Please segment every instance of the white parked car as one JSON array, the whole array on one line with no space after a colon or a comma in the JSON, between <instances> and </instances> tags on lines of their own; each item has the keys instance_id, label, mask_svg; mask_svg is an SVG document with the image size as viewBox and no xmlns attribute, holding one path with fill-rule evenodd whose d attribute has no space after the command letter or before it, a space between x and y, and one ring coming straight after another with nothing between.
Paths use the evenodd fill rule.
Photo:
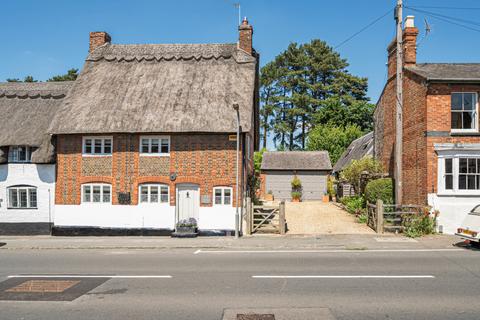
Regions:
<instances>
[{"instance_id":1,"label":"white parked car","mask_svg":"<svg viewBox=\"0 0 480 320\"><path fill-rule=\"evenodd\" d=\"M461 225L457 230L456 235L464 239L479 243L480 241L480 205L478 205L471 210L463 221Z\"/></svg>"}]
</instances>

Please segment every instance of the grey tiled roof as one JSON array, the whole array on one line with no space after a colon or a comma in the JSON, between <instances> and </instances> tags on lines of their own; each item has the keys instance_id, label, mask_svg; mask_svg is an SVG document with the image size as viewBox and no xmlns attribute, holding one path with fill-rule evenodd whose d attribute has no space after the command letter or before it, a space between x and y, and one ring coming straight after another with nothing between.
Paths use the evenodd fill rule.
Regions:
<instances>
[{"instance_id":1,"label":"grey tiled roof","mask_svg":"<svg viewBox=\"0 0 480 320\"><path fill-rule=\"evenodd\" d=\"M417 64L413 66L406 67L406 69L411 71L431 81L467 81L465 82L474 81L480 81L480 63L424 63L422 64Z\"/></svg>"},{"instance_id":2,"label":"grey tiled roof","mask_svg":"<svg viewBox=\"0 0 480 320\"><path fill-rule=\"evenodd\" d=\"M326 151L288 151L282 152L279 151L275 152L264 152L261 168L263 170L331 170L331 164L328 152Z\"/></svg>"},{"instance_id":3,"label":"grey tiled roof","mask_svg":"<svg viewBox=\"0 0 480 320\"><path fill-rule=\"evenodd\" d=\"M373 132L371 132L353 141L335 164L332 171L335 172L339 172L343 170L347 165L349 165L352 160L357 160L362 158L367 155L373 155Z\"/></svg>"}]
</instances>

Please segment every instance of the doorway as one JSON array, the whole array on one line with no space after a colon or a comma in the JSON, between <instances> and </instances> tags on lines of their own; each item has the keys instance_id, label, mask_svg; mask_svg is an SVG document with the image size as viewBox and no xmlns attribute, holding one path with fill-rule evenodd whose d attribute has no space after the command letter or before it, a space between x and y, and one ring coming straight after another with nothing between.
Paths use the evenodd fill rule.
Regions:
<instances>
[{"instance_id":1,"label":"doorway","mask_svg":"<svg viewBox=\"0 0 480 320\"><path fill-rule=\"evenodd\" d=\"M181 184L177 185L176 200L176 215L177 217L176 222L184 219L195 218L198 224L199 210L199 186L192 184Z\"/></svg>"}]
</instances>

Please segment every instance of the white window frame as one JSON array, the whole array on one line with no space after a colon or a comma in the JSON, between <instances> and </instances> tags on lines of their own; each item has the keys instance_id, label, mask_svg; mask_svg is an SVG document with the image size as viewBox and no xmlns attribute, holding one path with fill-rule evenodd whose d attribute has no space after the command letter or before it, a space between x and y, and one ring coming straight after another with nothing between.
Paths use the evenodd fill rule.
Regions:
<instances>
[{"instance_id":1,"label":"white window frame","mask_svg":"<svg viewBox=\"0 0 480 320\"><path fill-rule=\"evenodd\" d=\"M38 188L34 186L26 185L18 185L14 186L11 186L7 187L7 209L22 210L34 209L38 209ZM27 207L23 207L19 204L21 203L20 196L20 190L26 190L27 200ZM13 189L17 191L17 205L16 207L12 205L10 193ZM34 189L36 198L35 201L35 206L31 206L31 196L30 191Z\"/></svg>"},{"instance_id":2,"label":"white window frame","mask_svg":"<svg viewBox=\"0 0 480 320\"><path fill-rule=\"evenodd\" d=\"M218 186L213 188L213 200L212 202L214 206L233 206L233 189L232 187ZM230 192L230 204L225 204L225 190L229 190ZM216 190L221 190L221 204L217 204L216 201Z\"/></svg>"},{"instance_id":3,"label":"white window frame","mask_svg":"<svg viewBox=\"0 0 480 320\"><path fill-rule=\"evenodd\" d=\"M84 204L102 205L103 204L111 204L113 195L112 190L112 185L107 183L86 183L81 185L81 203ZM95 187L100 187L100 197L101 201L99 202L94 202L93 199L93 188ZM106 186L110 187L110 197L109 202L105 202L103 201L104 191L104 187ZM84 194L84 188L86 187L90 187L90 201L85 201Z\"/></svg>"},{"instance_id":4,"label":"white window frame","mask_svg":"<svg viewBox=\"0 0 480 320\"><path fill-rule=\"evenodd\" d=\"M170 189L168 184L156 183L143 183L145 184L140 184L138 190L138 204L142 204L143 205L147 204L164 205L170 205ZM156 202L152 202L151 199L151 188L154 187L158 187L158 201ZM142 194L142 187L147 187L148 189L147 198L148 196L148 201L144 202L143 203L141 198ZM162 192L161 194L162 187L166 187L167 191L167 201L163 202L162 201Z\"/></svg>"},{"instance_id":5,"label":"white window frame","mask_svg":"<svg viewBox=\"0 0 480 320\"><path fill-rule=\"evenodd\" d=\"M479 108L478 93L476 92L451 92L450 97L450 118L451 120L452 107L451 103L452 95L455 94L474 94L475 103L474 116L473 122L474 124L474 128L468 129L454 129L452 128L452 124L450 124L450 129L452 133L463 133L474 132L478 132L479 128L478 129L479 125L478 123L479 119L478 114ZM460 112L462 111L457 111Z\"/></svg>"},{"instance_id":6,"label":"white window frame","mask_svg":"<svg viewBox=\"0 0 480 320\"><path fill-rule=\"evenodd\" d=\"M170 156L171 146L171 141L170 136L159 136L143 135L145 136L140 136L139 141L139 152L140 156L157 156L166 157ZM158 152L153 153L152 151L151 153L152 145L152 140L153 140L156 139L159 141L158 149L159 148ZM162 154L161 150L162 144L162 140L166 140L164 139L168 140L168 151L167 153L163 152ZM148 139L148 152L143 152L142 147L142 140L145 140L143 139Z\"/></svg>"},{"instance_id":7,"label":"white window frame","mask_svg":"<svg viewBox=\"0 0 480 320\"><path fill-rule=\"evenodd\" d=\"M31 156L33 151L33 147L24 145L17 145L13 146L10 146L8 152L8 162L15 163L31 163ZM24 160L19 160L19 155L18 157L19 152L18 149L20 148L25 148L26 155L26 159Z\"/></svg>"},{"instance_id":8,"label":"white window frame","mask_svg":"<svg viewBox=\"0 0 480 320\"><path fill-rule=\"evenodd\" d=\"M113 150L113 137L111 136L85 136L83 137L82 138L82 155L86 157L107 156L112 156ZM101 140L101 153L95 153L95 140ZM105 142L106 140L110 140L111 144L111 152L109 153L105 153ZM86 141L91 139L92 143L91 148L91 152L87 154L86 147Z\"/></svg>"},{"instance_id":9,"label":"white window frame","mask_svg":"<svg viewBox=\"0 0 480 320\"><path fill-rule=\"evenodd\" d=\"M437 179L437 191L438 195L450 195L454 196L459 195L459 196L464 195L466 196L471 195L480 195L480 189L459 189L459 166L460 158L476 159L480 159L480 153L462 153L448 152L443 154L439 155L437 165L438 178ZM446 167L445 160L448 159L452 159L453 185L453 189L446 189L445 179L446 173Z\"/></svg>"}]
</instances>

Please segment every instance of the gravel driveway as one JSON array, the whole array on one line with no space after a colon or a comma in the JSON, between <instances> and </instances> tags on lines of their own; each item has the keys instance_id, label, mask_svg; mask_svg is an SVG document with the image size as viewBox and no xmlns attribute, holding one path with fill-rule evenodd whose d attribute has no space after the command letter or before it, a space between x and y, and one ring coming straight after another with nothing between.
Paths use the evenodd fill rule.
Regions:
<instances>
[{"instance_id":1,"label":"gravel driveway","mask_svg":"<svg viewBox=\"0 0 480 320\"><path fill-rule=\"evenodd\" d=\"M314 202L304 202L298 203L286 202L286 218L288 230L288 234L375 234L373 230L364 224L357 223L355 217L347 212L341 209L332 203Z\"/></svg>"}]
</instances>

